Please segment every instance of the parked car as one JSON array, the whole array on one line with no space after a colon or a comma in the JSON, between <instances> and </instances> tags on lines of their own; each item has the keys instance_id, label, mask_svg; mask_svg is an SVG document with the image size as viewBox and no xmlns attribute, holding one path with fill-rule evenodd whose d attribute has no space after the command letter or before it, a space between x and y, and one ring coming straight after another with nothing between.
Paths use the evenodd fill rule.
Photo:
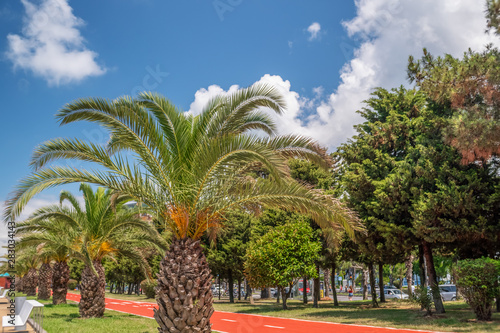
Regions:
<instances>
[{"instance_id":1,"label":"parked car","mask_svg":"<svg viewBox=\"0 0 500 333\"><path fill-rule=\"evenodd\" d=\"M398 289L384 289L384 294L386 299L408 299L409 297L406 293L402 292Z\"/></svg>"},{"instance_id":2,"label":"parked car","mask_svg":"<svg viewBox=\"0 0 500 333\"><path fill-rule=\"evenodd\" d=\"M443 300L444 301L455 301L457 296L456 292L457 290L455 285L450 284L446 284L444 285L439 285L440 293Z\"/></svg>"},{"instance_id":3,"label":"parked car","mask_svg":"<svg viewBox=\"0 0 500 333\"><path fill-rule=\"evenodd\" d=\"M278 289L276 288L271 288L271 292L272 296L276 298L278 295ZM287 292L288 294L289 288L290 287L286 287L285 292ZM291 296L293 296L292 294Z\"/></svg>"}]
</instances>

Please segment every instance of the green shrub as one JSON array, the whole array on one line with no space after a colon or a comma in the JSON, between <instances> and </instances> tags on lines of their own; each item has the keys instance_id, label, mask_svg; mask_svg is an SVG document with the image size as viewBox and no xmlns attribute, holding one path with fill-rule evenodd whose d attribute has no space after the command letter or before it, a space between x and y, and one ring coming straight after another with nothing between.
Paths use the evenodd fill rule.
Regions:
<instances>
[{"instance_id":1,"label":"green shrub","mask_svg":"<svg viewBox=\"0 0 500 333\"><path fill-rule=\"evenodd\" d=\"M414 293L413 302L418 303L416 304L420 305L422 310L426 310L426 314L430 316L432 313L433 299L432 295L425 286L421 286L417 288L416 288Z\"/></svg>"},{"instance_id":2,"label":"green shrub","mask_svg":"<svg viewBox=\"0 0 500 333\"><path fill-rule=\"evenodd\" d=\"M68 280L68 289L71 290L75 290L75 289L78 284L79 283L75 280L73 279L69 279L71 280Z\"/></svg>"},{"instance_id":3,"label":"green shrub","mask_svg":"<svg viewBox=\"0 0 500 333\"><path fill-rule=\"evenodd\" d=\"M465 300L472 308L478 320L491 320L492 312L492 306L494 298L498 295L498 278L500 274L500 265L499 261L487 258L462 260L458 262L455 272L457 278L456 282L458 290Z\"/></svg>"},{"instance_id":4,"label":"green shrub","mask_svg":"<svg viewBox=\"0 0 500 333\"><path fill-rule=\"evenodd\" d=\"M146 280L148 279L141 281L141 287L143 292L146 296L148 298L155 298L155 289L158 284L156 280Z\"/></svg>"}]
</instances>

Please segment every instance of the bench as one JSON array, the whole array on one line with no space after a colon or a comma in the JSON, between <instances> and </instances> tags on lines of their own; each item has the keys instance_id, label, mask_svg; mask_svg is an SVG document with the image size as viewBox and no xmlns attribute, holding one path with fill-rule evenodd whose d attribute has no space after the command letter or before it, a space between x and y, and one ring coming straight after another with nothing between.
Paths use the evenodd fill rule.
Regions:
<instances>
[{"instance_id":1,"label":"bench","mask_svg":"<svg viewBox=\"0 0 500 333\"><path fill-rule=\"evenodd\" d=\"M2 295L0 295L0 298L6 298L6 296L9 290L7 289L4 290ZM1 293L1 288L0 291Z\"/></svg>"},{"instance_id":2,"label":"bench","mask_svg":"<svg viewBox=\"0 0 500 333\"><path fill-rule=\"evenodd\" d=\"M26 300L23 305L20 311L19 315L17 315L13 318L10 316L3 316L2 321L2 333L5 327L13 327L18 328L25 329L28 320L31 313L34 308L40 308L44 305L34 300ZM14 323L11 321L14 320Z\"/></svg>"}]
</instances>

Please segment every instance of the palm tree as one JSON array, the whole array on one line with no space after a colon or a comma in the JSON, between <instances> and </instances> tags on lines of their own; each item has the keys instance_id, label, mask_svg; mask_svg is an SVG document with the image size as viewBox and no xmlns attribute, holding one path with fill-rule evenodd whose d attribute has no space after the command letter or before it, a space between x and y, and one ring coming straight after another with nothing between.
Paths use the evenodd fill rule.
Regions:
<instances>
[{"instance_id":1,"label":"palm tree","mask_svg":"<svg viewBox=\"0 0 500 333\"><path fill-rule=\"evenodd\" d=\"M51 283L53 292L52 299L54 305L66 303L67 288L67 284L69 280L69 267L67 263L69 259L70 249L72 244L68 234L66 225L56 220L35 221L29 220L22 223L18 223L16 227L17 235L21 237L19 242L15 245L18 249L22 249L26 247L36 247L39 255L44 261L40 270L39 293L38 297L48 297L43 299L50 299L50 287ZM51 261L53 264L50 275L44 275L42 268L44 264L50 265ZM47 225L49 229L45 229L43 225Z\"/></svg>"},{"instance_id":2,"label":"palm tree","mask_svg":"<svg viewBox=\"0 0 500 333\"><path fill-rule=\"evenodd\" d=\"M169 251L161 263L156 298L160 308L154 312L161 332L184 331L211 332L210 318L213 312L210 284L212 278L199 242L200 237L207 231L212 237L223 224L224 213L233 208L257 209L263 205L296 210L311 215L320 226L341 226L353 235L353 216L336 201L321 193L307 188L291 179L286 162L288 158L304 158L318 163L324 167L328 167L317 144L309 138L293 135L275 136L276 124L262 108L281 114L285 107L284 100L274 87L266 85L254 85L231 94L218 96L210 100L199 116L181 112L165 98L153 93L141 93L138 98L123 97L113 101L97 98L79 99L67 105L56 115L62 125L82 120L99 123L110 132L110 140L103 146L74 139L55 139L44 143L36 149L31 163L35 170L32 175L23 180L7 203L5 219L15 219L32 196L46 188L72 182L86 182L104 186L127 195L151 208L164 229L171 230L174 238ZM99 165L99 169L88 170L46 165L58 159L75 159ZM248 175L256 169L265 170L266 179L256 179ZM256 135L256 130L262 131L265 135Z\"/></svg>"},{"instance_id":3,"label":"palm tree","mask_svg":"<svg viewBox=\"0 0 500 333\"><path fill-rule=\"evenodd\" d=\"M50 258L44 257L42 259L42 263L39 270L38 283L38 294L37 299L44 300L49 300L51 296L52 272L52 268L50 262Z\"/></svg>"},{"instance_id":4,"label":"palm tree","mask_svg":"<svg viewBox=\"0 0 500 333\"><path fill-rule=\"evenodd\" d=\"M25 248L20 251L17 251L16 266L17 273L21 276L21 287L23 292L28 296L35 296L36 294L38 283L38 274L37 270L40 263L40 257L37 255L36 248Z\"/></svg>"},{"instance_id":5,"label":"palm tree","mask_svg":"<svg viewBox=\"0 0 500 333\"><path fill-rule=\"evenodd\" d=\"M49 246L48 253L53 252L66 276L67 266L67 252L72 257L80 258L86 265L82 273L81 284L80 316L84 318L95 317L100 317L104 314L105 306L105 276L102 261L105 257L113 257L119 254L144 262L141 256L136 251L137 246L147 244L163 244L153 226L137 218L138 211L134 209L128 209L123 205L130 199L126 196L113 194L111 190L98 188L94 193L90 185L81 184L80 189L83 193L85 210L70 192L62 191L60 197L60 205L47 206L36 211L27 222L19 226L20 232L33 232L25 237L25 242L46 242ZM64 243L54 244L58 237ZM58 236L61 232L65 232L65 236ZM67 201L69 206L61 205ZM67 290L65 285L63 293ZM61 296L57 295L58 301Z\"/></svg>"}]
</instances>

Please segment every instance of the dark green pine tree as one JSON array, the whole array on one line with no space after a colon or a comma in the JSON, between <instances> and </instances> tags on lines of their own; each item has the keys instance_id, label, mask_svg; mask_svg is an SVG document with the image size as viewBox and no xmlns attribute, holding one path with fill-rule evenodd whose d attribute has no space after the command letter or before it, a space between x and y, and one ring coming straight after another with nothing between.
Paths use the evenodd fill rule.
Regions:
<instances>
[{"instance_id":1,"label":"dark green pine tree","mask_svg":"<svg viewBox=\"0 0 500 333\"><path fill-rule=\"evenodd\" d=\"M392 261L404 255L416 245L420 245L427 262L428 272L431 286L438 286L433 261L433 248L447 246L470 250L469 245L482 238L486 244L492 245L498 233L498 221L493 218L495 209L493 196L498 179L494 170L496 166L493 160L482 168L477 164L461 165L462 157L455 148L448 146L443 138L443 132L449 124L452 114L451 108L429 101L423 92L401 88L390 91L378 88L361 113L367 121L357 127L358 135L339 149L338 156L344 161L342 184L351 207L358 211L364 220L368 233L359 244L362 253L368 253L376 260ZM435 295L436 312L445 312L438 291Z\"/></svg>"},{"instance_id":2,"label":"dark green pine tree","mask_svg":"<svg viewBox=\"0 0 500 333\"><path fill-rule=\"evenodd\" d=\"M254 218L250 214L239 211L232 211L224 216L224 228L220 230L215 242L210 245L206 244L207 261L214 275L228 280L230 303L234 303L234 282L238 282L238 299L241 300L241 289L242 281L244 277L243 273L246 250L249 242ZM208 244L210 240L206 240Z\"/></svg>"}]
</instances>

